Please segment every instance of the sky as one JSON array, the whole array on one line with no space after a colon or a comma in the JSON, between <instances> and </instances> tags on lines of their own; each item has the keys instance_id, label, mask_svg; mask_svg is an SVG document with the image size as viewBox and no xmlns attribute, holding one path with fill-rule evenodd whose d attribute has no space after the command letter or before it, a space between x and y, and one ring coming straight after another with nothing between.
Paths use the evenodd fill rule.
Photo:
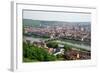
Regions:
<instances>
[{"instance_id":1,"label":"sky","mask_svg":"<svg viewBox=\"0 0 100 73\"><path fill-rule=\"evenodd\" d=\"M27 19L40 20L53 21L60 21L73 22L90 22L91 20L91 14L89 13L76 13L72 12L74 13L70 12L53 12L39 11L25 10L23 12L23 19Z\"/></svg>"}]
</instances>

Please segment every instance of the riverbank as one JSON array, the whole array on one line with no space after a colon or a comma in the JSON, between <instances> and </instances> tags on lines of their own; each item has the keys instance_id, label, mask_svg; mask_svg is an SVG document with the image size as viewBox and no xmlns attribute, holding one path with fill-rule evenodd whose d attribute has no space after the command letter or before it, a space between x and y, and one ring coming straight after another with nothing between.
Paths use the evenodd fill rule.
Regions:
<instances>
[{"instance_id":1,"label":"riverbank","mask_svg":"<svg viewBox=\"0 0 100 73\"><path fill-rule=\"evenodd\" d=\"M89 51L91 51L91 47L89 45L85 45L82 41L81 44L79 44L73 40L69 41L70 40L52 40L52 42L57 42L58 43L70 45L70 46L78 48ZM40 40L45 41L49 39L50 38L35 38L37 37L33 38L35 37L24 36L24 40L28 40L32 42L37 41L42 41ZM73 41L74 41L74 42L73 43Z\"/></svg>"}]
</instances>

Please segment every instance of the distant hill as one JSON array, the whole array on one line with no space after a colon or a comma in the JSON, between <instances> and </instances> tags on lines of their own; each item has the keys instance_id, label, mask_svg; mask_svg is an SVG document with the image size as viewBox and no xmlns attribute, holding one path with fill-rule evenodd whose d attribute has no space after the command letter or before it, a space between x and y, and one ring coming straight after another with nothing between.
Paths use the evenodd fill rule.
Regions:
<instances>
[{"instance_id":1,"label":"distant hill","mask_svg":"<svg viewBox=\"0 0 100 73\"><path fill-rule=\"evenodd\" d=\"M87 30L91 31L91 23L89 22L71 22L57 21L49 21L37 20L27 19L23 19L23 25L26 26L37 27L41 27L39 26L43 27L52 26L52 27L55 26L59 26L60 27L65 26L69 26L80 27L78 26L86 28Z\"/></svg>"},{"instance_id":2,"label":"distant hill","mask_svg":"<svg viewBox=\"0 0 100 73\"><path fill-rule=\"evenodd\" d=\"M40 21L36 20L27 19L23 19L23 25L26 26L31 26L36 27L40 25Z\"/></svg>"}]
</instances>

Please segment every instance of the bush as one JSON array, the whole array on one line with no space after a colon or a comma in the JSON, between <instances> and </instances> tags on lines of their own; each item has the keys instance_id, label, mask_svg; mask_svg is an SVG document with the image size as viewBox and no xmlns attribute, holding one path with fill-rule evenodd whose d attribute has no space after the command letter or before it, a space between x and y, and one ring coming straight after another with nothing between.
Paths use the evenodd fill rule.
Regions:
<instances>
[{"instance_id":1,"label":"bush","mask_svg":"<svg viewBox=\"0 0 100 73\"><path fill-rule=\"evenodd\" d=\"M48 51L45 48L40 48L37 46L32 45L30 43L25 43L25 42L23 43L23 58L26 58L31 60L35 60L35 61L53 61L56 60L56 57L55 56L48 53ZM25 60L23 59L23 60ZM25 61L24 62L25 62Z\"/></svg>"},{"instance_id":2,"label":"bush","mask_svg":"<svg viewBox=\"0 0 100 73\"><path fill-rule=\"evenodd\" d=\"M56 42L50 42L46 44L48 45L46 46L53 48L58 48L58 43Z\"/></svg>"},{"instance_id":3,"label":"bush","mask_svg":"<svg viewBox=\"0 0 100 73\"><path fill-rule=\"evenodd\" d=\"M67 51L71 49L72 48L68 45L64 45L65 52L66 51Z\"/></svg>"}]
</instances>

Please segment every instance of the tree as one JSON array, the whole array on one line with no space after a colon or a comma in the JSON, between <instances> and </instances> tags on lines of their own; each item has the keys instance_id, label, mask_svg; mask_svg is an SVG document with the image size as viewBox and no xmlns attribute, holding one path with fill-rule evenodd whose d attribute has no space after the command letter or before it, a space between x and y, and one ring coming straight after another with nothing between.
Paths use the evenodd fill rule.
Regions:
<instances>
[{"instance_id":1,"label":"tree","mask_svg":"<svg viewBox=\"0 0 100 73\"><path fill-rule=\"evenodd\" d=\"M68 45L64 45L65 52L66 51L67 51L71 49L72 48Z\"/></svg>"},{"instance_id":2,"label":"tree","mask_svg":"<svg viewBox=\"0 0 100 73\"><path fill-rule=\"evenodd\" d=\"M56 42L50 42L46 44L48 45L46 46L53 48L58 48L58 43Z\"/></svg>"},{"instance_id":3,"label":"tree","mask_svg":"<svg viewBox=\"0 0 100 73\"><path fill-rule=\"evenodd\" d=\"M47 50L44 48L40 48L37 46L32 45L29 43L27 43L23 42L23 58L26 58L31 60L34 61L34 60L37 61L55 61L56 60L56 56L49 54ZM24 60L25 59L23 59L23 60ZM27 59L27 61L28 61L28 60Z\"/></svg>"}]
</instances>

